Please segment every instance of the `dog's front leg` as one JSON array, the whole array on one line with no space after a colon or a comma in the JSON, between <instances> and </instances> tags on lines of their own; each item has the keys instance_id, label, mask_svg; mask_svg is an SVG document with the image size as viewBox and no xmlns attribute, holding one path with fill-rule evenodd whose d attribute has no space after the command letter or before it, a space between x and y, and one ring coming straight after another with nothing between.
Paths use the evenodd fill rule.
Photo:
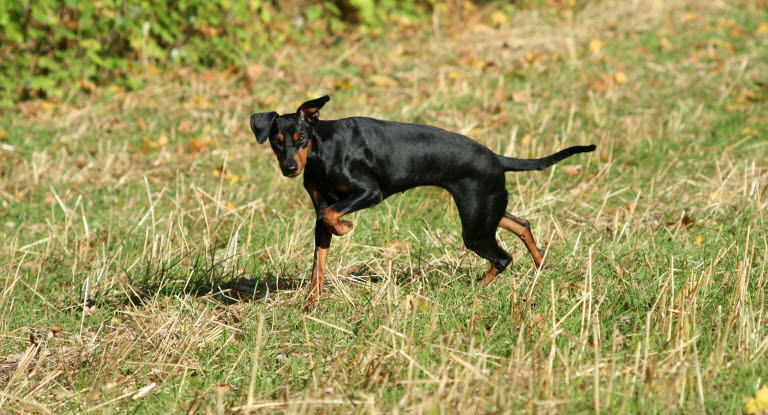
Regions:
<instances>
[{"instance_id":1,"label":"dog's front leg","mask_svg":"<svg viewBox=\"0 0 768 415\"><path fill-rule=\"evenodd\" d=\"M305 176L304 186L310 196L316 215L314 257L310 283L310 288L304 306L305 311L309 311L315 308L319 302L319 298L321 293L324 280L325 266L332 237L331 233L323 221L324 212L328 206L327 200L313 183L307 181Z\"/></svg>"},{"instance_id":2,"label":"dog's front leg","mask_svg":"<svg viewBox=\"0 0 768 415\"><path fill-rule=\"evenodd\" d=\"M335 204L330 206L326 209L323 217L323 221L332 234L339 236L343 235L349 232L354 226L352 222L345 220L341 220L341 217L347 214L370 207L375 206L383 200L382 193L378 190L364 189L350 195L346 198Z\"/></svg>"},{"instance_id":3,"label":"dog's front leg","mask_svg":"<svg viewBox=\"0 0 768 415\"><path fill-rule=\"evenodd\" d=\"M332 237L331 233L323 222L322 218L318 217L315 226L315 238L314 259L310 283L309 293L305 303L305 310L309 311L317 306L319 299L321 293L324 280L325 266Z\"/></svg>"}]
</instances>

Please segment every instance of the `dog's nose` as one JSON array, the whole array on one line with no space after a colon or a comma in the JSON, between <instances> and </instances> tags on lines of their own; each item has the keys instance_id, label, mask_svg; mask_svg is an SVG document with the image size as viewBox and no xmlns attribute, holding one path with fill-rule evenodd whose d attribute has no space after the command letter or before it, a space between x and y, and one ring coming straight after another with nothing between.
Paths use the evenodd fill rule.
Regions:
<instances>
[{"instance_id":1,"label":"dog's nose","mask_svg":"<svg viewBox=\"0 0 768 415\"><path fill-rule=\"evenodd\" d=\"M285 173L290 175L296 173L298 170L298 165L295 163L287 163L284 168Z\"/></svg>"}]
</instances>

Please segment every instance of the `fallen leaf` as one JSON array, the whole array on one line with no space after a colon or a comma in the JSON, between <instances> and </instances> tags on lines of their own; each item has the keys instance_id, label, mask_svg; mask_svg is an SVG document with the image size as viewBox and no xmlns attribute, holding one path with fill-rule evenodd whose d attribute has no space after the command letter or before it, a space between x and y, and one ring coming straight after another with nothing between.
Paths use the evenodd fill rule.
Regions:
<instances>
[{"instance_id":1,"label":"fallen leaf","mask_svg":"<svg viewBox=\"0 0 768 415\"><path fill-rule=\"evenodd\" d=\"M743 37L745 33L744 29L742 27L738 26L733 28L729 31L728 36L731 38L736 38Z\"/></svg>"},{"instance_id":2,"label":"fallen leaf","mask_svg":"<svg viewBox=\"0 0 768 415\"><path fill-rule=\"evenodd\" d=\"M366 275L367 271L367 267L363 266L354 265L349 267L344 271L344 275L349 276L359 276Z\"/></svg>"},{"instance_id":3,"label":"fallen leaf","mask_svg":"<svg viewBox=\"0 0 768 415\"><path fill-rule=\"evenodd\" d=\"M744 89L739 92L738 96L736 97L736 101L740 103L751 103L765 100L765 97L760 97L755 93L748 90Z\"/></svg>"},{"instance_id":4,"label":"fallen leaf","mask_svg":"<svg viewBox=\"0 0 768 415\"><path fill-rule=\"evenodd\" d=\"M623 277L625 274L625 269L622 267L618 265L617 264L614 268L614 270L618 276Z\"/></svg>"},{"instance_id":5,"label":"fallen leaf","mask_svg":"<svg viewBox=\"0 0 768 415\"><path fill-rule=\"evenodd\" d=\"M717 47L719 49L725 50L729 52L733 52L735 51L735 47L732 43L725 41L721 39L713 39L711 42L712 45Z\"/></svg>"},{"instance_id":6,"label":"fallen leaf","mask_svg":"<svg viewBox=\"0 0 768 415\"><path fill-rule=\"evenodd\" d=\"M272 94L267 97L260 100L259 103L262 107L272 107L278 102L280 97L276 94Z\"/></svg>"},{"instance_id":7,"label":"fallen leaf","mask_svg":"<svg viewBox=\"0 0 768 415\"><path fill-rule=\"evenodd\" d=\"M597 39L592 39L588 45L588 49L590 53L595 54L599 54L604 45L604 44L601 40Z\"/></svg>"},{"instance_id":8,"label":"fallen leaf","mask_svg":"<svg viewBox=\"0 0 768 415\"><path fill-rule=\"evenodd\" d=\"M482 69L488 67L489 67L493 64L487 60L483 59L474 59L474 58L470 60L470 66L474 69Z\"/></svg>"},{"instance_id":9,"label":"fallen leaf","mask_svg":"<svg viewBox=\"0 0 768 415\"><path fill-rule=\"evenodd\" d=\"M240 181L240 177L234 174L229 170L225 170L223 164L218 165L213 171L213 176L217 178L221 177L223 175L224 179L228 180L232 184L236 183Z\"/></svg>"},{"instance_id":10,"label":"fallen leaf","mask_svg":"<svg viewBox=\"0 0 768 415\"><path fill-rule=\"evenodd\" d=\"M527 102L531 100L531 94L526 91L517 91L512 93L512 100L515 102L521 103L523 102Z\"/></svg>"},{"instance_id":11,"label":"fallen leaf","mask_svg":"<svg viewBox=\"0 0 768 415\"><path fill-rule=\"evenodd\" d=\"M530 134L525 134L521 139L521 144L528 144L531 140L532 139Z\"/></svg>"},{"instance_id":12,"label":"fallen leaf","mask_svg":"<svg viewBox=\"0 0 768 415\"><path fill-rule=\"evenodd\" d=\"M348 90L354 87L355 85L355 81L351 79L342 79L334 81L334 85L337 90Z\"/></svg>"},{"instance_id":13,"label":"fallen leaf","mask_svg":"<svg viewBox=\"0 0 768 415\"><path fill-rule=\"evenodd\" d=\"M671 50L672 46L669 40L664 36L660 36L659 41L660 47L662 51L666 51Z\"/></svg>"},{"instance_id":14,"label":"fallen leaf","mask_svg":"<svg viewBox=\"0 0 768 415\"><path fill-rule=\"evenodd\" d=\"M61 401L70 397L74 394L61 387L59 387L54 389L50 392L54 400L59 401Z\"/></svg>"},{"instance_id":15,"label":"fallen leaf","mask_svg":"<svg viewBox=\"0 0 768 415\"><path fill-rule=\"evenodd\" d=\"M544 327L544 318L541 314L537 313L532 316L531 321L531 327L536 327L539 329L543 329Z\"/></svg>"},{"instance_id":16,"label":"fallen leaf","mask_svg":"<svg viewBox=\"0 0 768 415\"><path fill-rule=\"evenodd\" d=\"M426 311L428 306L427 301L423 297L411 296L409 295L408 300L409 298L409 309L421 309L422 311Z\"/></svg>"},{"instance_id":17,"label":"fallen leaf","mask_svg":"<svg viewBox=\"0 0 768 415\"><path fill-rule=\"evenodd\" d=\"M401 241L393 241L388 244L387 247L382 254L386 259L392 259L398 255L402 252L408 250L413 246L413 242Z\"/></svg>"},{"instance_id":18,"label":"fallen leaf","mask_svg":"<svg viewBox=\"0 0 768 415\"><path fill-rule=\"evenodd\" d=\"M189 109L195 109L202 110L213 109L213 104L208 100L204 97L200 95L195 95L188 101L183 104L183 107Z\"/></svg>"},{"instance_id":19,"label":"fallen leaf","mask_svg":"<svg viewBox=\"0 0 768 415\"><path fill-rule=\"evenodd\" d=\"M608 84L601 78L598 78L594 80L587 83L587 88L593 91L600 92L606 92L609 88Z\"/></svg>"},{"instance_id":20,"label":"fallen leaf","mask_svg":"<svg viewBox=\"0 0 768 415\"><path fill-rule=\"evenodd\" d=\"M194 122L190 119L184 119L179 122L179 123L177 127L176 126L177 133L182 134L184 134L188 133L192 131L194 126ZM147 128L145 126L143 129Z\"/></svg>"},{"instance_id":21,"label":"fallen leaf","mask_svg":"<svg viewBox=\"0 0 768 415\"><path fill-rule=\"evenodd\" d=\"M755 129L747 127L744 127L740 132L740 134L744 136L753 135L759 134L757 133L759 132Z\"/></svg>"},{"instance_id":22,"label":"fallen leaf","mask_svg":"<svg viewBox=\"0 0 768 415\"><path fill-rule=\"evenodd\" d=\"M694 243L699 246L701 246L703 242L703 237L700 235L699 235L694 238Z\"/></svg>"},{"instance_id":23,"label":"fallen leaf","mask_svg":"<svg viewBox=\"0 0 768 415\"><path fill-rule=\"evenodd\" d=\"M613 74L614 81L615 83L621 85L621 84L625 84L628 80L626 74L620 71Z\"/></svg>"},{"instance_id":24,"label":"fallen leaf","mask_svg":"<svg viewBox=\"0 0 768 415\"><path fill-rule=\"evenodd\" d=\"M687 228L691 226L692 226L694 221L692 219L689 215L685 214L682 218L676 221L670 222L667 223L668 226L675 228Z\"/></svg>"},{"instance_id":25,"label":"fallen leaf","mask_svg":"<svg viewBox=\"0 0 768 415\"><path fill-rule=\"evenodd\" d=\"M256 64L252 64L248 66L246 71L246 75L249 81L254 83L258 81L259 78L263 71L263 67L260 65Z\"/></svg>"},{"instance_id":26,"label":"fallen leaf","mask_svg":"<svg viewBox=\"0 0 768 415\"><path fill-rule=\"evenodd\" d=\"M754 398L746 399L745 397L745 408L748 414L759 414L768 413L768 386L763 386L757 393Z\"/></svg>"},{"instance_id":27,"label":"fallen leaf","mask_svg":"<svg viewBox=\"0 0 768 415\"><path fill-rule=\"evenodd\" d=\"M16 363L20 361L24 358L25 354L26 353L16 353L12 354L0 355L0 362L2 362L8 364L12 364Z\"/></svg>"},{"instance_id":28,"label":"fallen leaf","mask_svg":"<svg viewBox=\"0 0 768 415\"><path fill-rule=\"evenodd\" d=\"M498 105L494 105L496 106L492 106L487 110L492 114L499 114L504 115L506 112L506 110L502 107Z\"/></svg>"},{"instance_id":29,"label":"fallen leaf","mask_svg":"<svg viewBox=\"0 0 768 415\"><path fill-rule=\"evenodd\" d=\"M57 326L53 326L49 331L47 334L47 339L51 339L55 337L61 337L62 328L61 330L61 328Z\"/></svg>"},{"instance_id":30,"label":"fallen leaf","mask_svg":"<svg viewBox=\"0 0 768 415\"><path fill-rule=\"evenodd\" d=\"M200 139L189 139L189 152L193 153L198 152L208 151L211 146L213 141L209 138L204 138Z\"/></svg>"},{"instance_id":31,"label":"fallen leaf","mask_svg":"<svg viewBox=\"0 0 768 415\"><path fill-rule=\"evenodd\" d=\"M76 85L83 91L87 93L90 93L96 90L96 87L94 83L87 79L80 79L75 81Z\"/></svg>"},{"instance_id":32,"label":"fallen leaf","mask_svg":"<svg viewBox=\"0 0 768 415\"><path fill-rule=\"evenodd\" d=\"M374 74L369 77L370 81L376 86L380 86L393 87L398 85L398 82L394 79L386 75Z\"/></svg>"},{"instance_id":33,"label":"fallen leaf","mask_svg":"<svg viewBox=\"0 0 768 415\"><path fill-rule=\"evenodd\" d=\"M686 22L695 21L700 19L699 16L694 13L688 12L686 12L681 15L680 20L680 21L684 23Z\"/></svg>"},{"instance_id":34,"label":"fallen leaf","mask_svg":"<svg viewBox=\"0 0 768 415\"><path fill-rule=\"evenodd\" d=\"M150 151L156 149L160 148L168 143L170 139L166 135L162 134L158 139L153 141L149 137L145 136L143 139L143 149L145 153Z\"/></svg>"},{"instance_id":35,"label":"fallen leaf","mask_svg":"<svg viewBox=\"0 0 768 415\"><path fill-rule=\"evenodd\" d=\"M504 12L500 11L496 11L491 14L491 20L493 24L495 27L499 27L509 22L509 18L508 17Z\"/></svg>"}]
</instances>

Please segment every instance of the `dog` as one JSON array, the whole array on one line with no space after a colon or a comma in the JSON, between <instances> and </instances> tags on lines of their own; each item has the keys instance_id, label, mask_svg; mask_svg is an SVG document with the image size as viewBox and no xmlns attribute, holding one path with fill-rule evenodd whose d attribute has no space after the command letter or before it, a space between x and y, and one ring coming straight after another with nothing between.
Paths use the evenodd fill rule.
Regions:
<instances>
[{"instance_id":1,"label":"dog","mask_svg":"<svg viewBox=\"0 0 768 415\"><path fill-rule=\"evenodd\" d=\"M595 151L595 145L570 147L541 159L520 159L501 156L466 136L431 126L356 117L325 121L319 119L319 111L330 99L328 95L302 103L295 113L280 115L276 112L251 114L250 125L259 145L268 140L284 177L295 178L303 172L303 184L311 199L316 214L314 259L309 291L304 308L310 311L318 304L323 285L326 259L333 235L342 236L354 227L343 216L378 204L390 196L418 186L436 186L446 189L452 196L457 206L463 228L462 237L466 247L491 263L491 267L481 281L488 284L511 263L511 257L496 241L495 233L497 226L510 231L522 240L537 267L542 267L543 254L537 247L528 221L507 213L508 192L505 187L505 172L541 170L575 154Z\"/></svg>"}]
</instances>

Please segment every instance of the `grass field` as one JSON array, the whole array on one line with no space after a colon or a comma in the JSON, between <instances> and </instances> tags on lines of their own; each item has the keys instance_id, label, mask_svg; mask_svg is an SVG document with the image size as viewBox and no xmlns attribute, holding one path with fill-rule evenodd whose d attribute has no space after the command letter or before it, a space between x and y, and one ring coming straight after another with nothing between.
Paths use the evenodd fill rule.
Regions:
<instances>
[{"instance_id":1,"label":"grass field","mask_svg":"<svg viewBox=\"0 0 768 415\"><path fill-rule=\"evenodd\" d=\"M147 71L146 87L135 92L104 86L74 93L63 102L25 101L0 119L0 413L467 413L759 413L759 404L745 405L768 381L768 239L765 216L768 199L768 5L763 1L677 1L602 2L574 8L562 5L496 10L465 7L460 16L436 13L429 24L400 22L377 38L359 36L289 47L272 56L243 56L247 72ZM540 157L570 145L596 143L597 152L576 156L542 172L508 173L509 212L530 220L537 240L548 247L548 265L538 273L519 239L502 229L497 236L515 261L490 287L477 284L489 265L462 246L460 221L449 194L438 188L420 188L388 199L378 207L352 215L355 231L332 241L324 297L314 313L301 312L312 259L314 214L300 181L282 177L269 147L257 145L246 122L252 112L292 112L304 100L326 94L332 97L321 113L326 119L357 115L430 124L466 134L498 152L524 158Z\"/></svg>"}]
</instances>

